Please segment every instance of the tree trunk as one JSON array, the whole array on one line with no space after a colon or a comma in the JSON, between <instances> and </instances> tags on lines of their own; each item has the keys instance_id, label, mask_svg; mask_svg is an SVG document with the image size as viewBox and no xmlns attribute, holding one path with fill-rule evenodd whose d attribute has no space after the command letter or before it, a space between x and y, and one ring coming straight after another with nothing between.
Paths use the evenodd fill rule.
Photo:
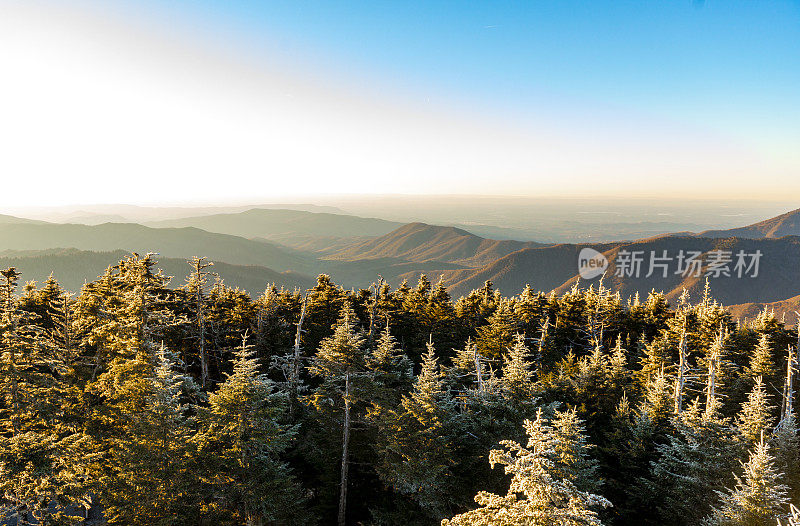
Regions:
<instances>
[{"instance_id":1,"label":"tree trunk","mask_svg":"<svg viewBox=\"0 0 800 526\"><path fill-rule=\"evenodd\" d=\"M338 516L338 526L345 526L347 496L349 451L350 419L350 404L351 388L350 373L346 373L346 381L344 403L343 441L341 470L340 493Z\"/></svg>"},{"instance_id":2,"label":"tree trunk","mask_svg":"<svg viewBox=\"0 0 800 526\"><path fill-rule=\"evenodd\" d=\"M705 413L707 417L711 417L715 411L716 405L716 377L720 350L722 343L723 336L721 330L718 339L718 343L713 346L710 354L708 366L708 379L706 391L706 404Z\"/></svg>"},{"instance_id":3,"label":"tree trunk","mask_svg":"<svg viewBox=\"0 0 800 526\"><path fill-rule=\"evenodd\" d=\"M294 418L297 407L298 391L300 368L300 360L302 328L306 311L306 303L307 295L302 300L300 317L297 326L296 335L294 345L294 352L291 372L290 375L290 384L289 388L290 394L290 415Z\"/></svg>"},{"instance_id":4,"label":"tree trunk","mask_svg":"<svg viewBox=\"0 0 800 526\"><path fill-rule=\"evenodd\" d=\"M684 317L684 328L682 332L679 347L679 360L678 377L676 381L675 396L675 413L679 415L682 413L683 393L685 383L686 363L686 344L685 321Z\"/></svg>"},{"instance_id":5,"label":"tree trunk","mask_svg":"<svg viewBox=\"0 0 800 526\"><path fill-rule=\"evenodd\" d=\"M786 380L784 388L784 398L782 406L781 417L782 420L790 415L793 411L793 404L794 392L793 387L796 356L794 349L790 346L788 349L787 365Z\"/></svg>"},{"instance_id":6,"label":"tree trunk","mask_svg":"<svg viewBox=\"0 0 800 526\"><path fill-rule=\"evenodd\" d=\"M483 394L484 390L482 374L481 357L477 350L477 346L473 347L474 356L474 360L476 369L476 374L479 393Z\"/></svg>"}]
</instances>

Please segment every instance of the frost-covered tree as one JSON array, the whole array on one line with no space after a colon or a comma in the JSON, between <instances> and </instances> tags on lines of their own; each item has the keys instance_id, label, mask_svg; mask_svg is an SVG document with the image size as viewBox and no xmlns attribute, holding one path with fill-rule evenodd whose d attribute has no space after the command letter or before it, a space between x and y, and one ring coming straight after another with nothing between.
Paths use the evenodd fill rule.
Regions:
<instances>
[{"instance_id":1,"label":"frost-covered tree","mask_svg":"<svg viewBox=\"0 0 800 526\"><path fill-rule=\"evenodd\" d=\"M746 401L742 406L740 413L736 416L736 426L743 441L750 447L758 443L762 434L771 430L773 425L774 419L772 415L773 406L769 405L768 394L761 376L755 378L755 384Z\"/></svg>"},{"instance_id":2,"label":"frost-covered tree","mask_svg":"<svg viewBox=\"0 0 800 526\"><path fill-rule=\"evenodd\" d=\"M711 526L773 526L781 515L788 504L787 487L780 482L781 474L774 468L774 458L771 454L767 443L762 439L751 453L748 462L742 464L744 473L742 478L736 475L736 486L726 492L717 492L721 502L705 523Z\"/></svg>"},{"instance_id":3,"label":"frost-covered tree","mask_svg":"<svg viewBox=\"0 0 800 526\"><path fill-rule=\"evenodd\" d=\"M422 370L415 380L414 386L410 394L404 396L398 409L385 409L373 415L380 429L378 451L381 459L377 467L379 476L400 494L409 496L430 517L441 517L448 507L448 484L452 477L450 469L453 463L450 457L453 449L453 420L455 405L446 386L443 374L440 370L433 345L429 343L428 351L423 358Z\"/></svg>"},{"instance_id":4,"label":"frost-covered tree","mask_svg":"<svg viewBox=\"0 0 800 526\"><path fill-rule=\"evenodd\" d=\"M192 454L191 439L193 435L193 408L184 402L184 395L195 389L193 380L177 371L169 352L162 346L156 353L148 381L149 385L142 407L127 413L124 434L115 440L110 450L109 471L102 479L102 494L106 503L104 511L110 524L153 524L164 525L180 523L189 524L192 513L188 511L197 505L190 495L191 482L187 471ZM176 516L185 518L176 521Z\"/></svg>"},{"instance_id":5,"label":"frost-covered tree","mask_svg":"<svg viewBox=\"0 0 800 526\"><path fill-rule=\"evenodd\" d=\"M203 517L220 525L254 525L266 523L291 524L303 524L308 515L304 507L306 495L294 478L288 466L280 457L289 445L296 430L280 422L286 407L286 396L273 391L272 381L258 371L258 363L251 348L244 342L236 353L232 372L209 398L208 406L200 412L201 430L194 439L197 449L197 462L192 469L200 470L204 497L202 504Z\"/></svg>"},{"instance_id":6,"label":"frost-covered tree","mask_svg":"<svg viewBox=\"0 0 800 526\"><path fill-rule=\"evenodd\" d=\"M775 429L771 438L770 444L774 451L776 469L785 475L783 481L789 487L791 500L797 500L800 495L800 435L798 431L797 421L794 411L785 416Z\"/></svg>"},{"instance_id":7,"label":"frost-covered tree","mask_svg":"<svg viewBox=\"0 0 800 526\"><path fill-rule=\"evenodd\" d=\"M513 345L503 357L502 375L500 383L505 398L515 404L520 405L532 402L534 390L533 374L531 356L523 335L517 334Z\"/></svg>"},{"instance_id":8,"label":"frost-covered tree","mask_svg":"<svg viewBox=\"0 0 800 526\"><path fill-rule=\"evenodd\" d=\"M482 507L442 521L442 526L549 526L553 525L574 526L598 526L602 524L596 510L612 505L605 497L579 489L581 469L573 471L577 464L586 461L584 437L571 433L558 433L546 422L540 409L534 421L526 421L525 425L528 441L526 448L513 441L502 441L503 449L491 450L489 457L491 466L501 465L512 478L508 492L505 496L484 492L478 493L474 500ZM567 416L571 423L575 422L572 416ZM581 439L581 443L574 442L576 438Z\"/></svg>"},{"instance_id":9,"label":"frost-covered tree","mask_svg":"<svg viewBox=\"0 0 800 526\"><path fill-rule=\"evenodd\" d=\"M717 491L722 491L736 463L740 449L728 419L708 418L696 398L673 422L676 431L667 436L667 442L656 446L656 459L651 462L651 475L643 481L643 489L655 512L651 514L663 524L698 524L709 512Z\"/></svg>"}]
</instances>

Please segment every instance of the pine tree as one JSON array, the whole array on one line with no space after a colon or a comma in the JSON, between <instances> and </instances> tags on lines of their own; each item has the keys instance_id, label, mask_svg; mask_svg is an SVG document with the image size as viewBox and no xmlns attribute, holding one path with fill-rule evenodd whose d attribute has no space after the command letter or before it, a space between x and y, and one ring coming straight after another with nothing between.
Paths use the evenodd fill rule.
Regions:
<instances>
[{"instance_id":1,"label":"pine tree","mask_svg":"<svg viewBox=\"0 0 800 526\"><path fill-rule=\"evenodd\" d=\"M774 407L769 405L768 394L760 376L755 378L755 384L748 397L748 400L743 404L740 412L736 419L736 425L739 433L745 443L750 447L758 443L762 434L771 430L774 422L772 414Z\"/></svg>"},{"instance_id":2,"label":"pine tree","mask_svg":"<svg viewBox=\"0 0 800 526\"><path fill-rule=\"evenodd\" d=\"M201 429L194 440L198 448L197 461L193 469L201 470L206 497L201 504L204 518L220 525L254 525L266 523L293 524L304 524L309 517L304 505L306 498L305 493L294 479L287 464L280 459L280 454L286 450L296 432L294 428L280 423L286 404L285 396L274 391L271 381L258 371L258 363L245 339L236 354L232 372L214 393L210 394L208 407L200 412Z\"/></svg>"},{"instance_id":3,"label":"pine tree","mask_svg":"<svg viewBox=\"0 0 800 526\"><path fill-rule=\"evenodd\" d=\"M338 516L339 526L343 526L346 521L348 478L350 459L350 439L353 417L351 410L355 402L362 400L367 391L359 386L367 378L365 344L364 338L356 328L355 314L350 304L345 304L339 321L334 329L334 334L322 341L310 368L312 374L322 379L322 385L312 394L312 402L319 412L329 409L329 400L335 399L337 409L341 406L342 420L342 442L340 472L340 492Z\"/></svg>"},{"instance_id":4,"label":"pine tree","mask_svg":"<svg viewBox=\"0 0 800 526\"><path fill-rule=\"evenodd\" d=\"M534 389L533 374L531 368L530 351L526 345L523 334L516 334L515 343L504 356L502 371L500 382L505 398L518 406L533 402Z\"/></svg>"},{"instance_id":5,"label":"pine tree","mask_svg":"<svg viewBox=\"0 0 800 526\"><path fill-rule=\"evenodd\" d=\"M400 406L397 410L389 410L374 417L379 420L381 440L378 449L382 461L376 466L381 478L400 494L410 496L427 517L441 517L449 506L448 486L451 479L452 451L452 421L455 408L445 383L443 374L440 370L434 347L429 343L427 352L423 358L422 370L416 378L412 392L402 398Z\"/></svg>"},{"instance_id":6,"label":"pine tree","mask_svg":"<svg viewBox=\"0 0 800 526\"><path fill-rule=\"evenodd\" d=\"M744 480L736 476L736 487L726 492L717 492L721 502L708 519L707 524L715 526L773 526L782 513L788 503L786 486L780 482L781 474L777 472L774 466L774 459L770 453L768 444L762 439L750 454L749 462L743 464Z\"/></svg>"},{"instance_id":7,"label":"pine tree","mask_svg":"<svg viewBox=\"0 0 800 526\"><path fill-rule=\"evenodd\" d=\"M114 440L109 459L110 474L101 477L104 511L109 524L151 524L158 525L189 524L196 519L197 504L191 493L192 480L187 471L192 453L193 420L190 414L195 410L183 401L184 396L196 389L193 380L177 371L171 354L162 346L156 353L143 408L126 413L125 434Z\"/></svg>"},{"instance_id":8,"label":"pine tree","mask_svg":"<svg viewBox=\"0 0 800 526\"><path fill-rule=\"evenodd\" d=\"M574 461L585 460L584 444L570 443L570 436L574 441L574 436L567 432L558 437L544 419L540 410L535 421L526 421L525 427L528 438L527 448L511 440L501 442L505 449L491 450L489 457L491 466L501 465L512 478L508 493L504 496L481 491L474 499L482 507L442 521L442 526L472 526L491 525L548 526L552 525L575 526L598 526L602 524L597 515L596 509L611 506L610 502L601 496L580 490L576 485L575 475L563 467L574 467ZM577 457L562 456L565 451L577 453Z\"/></svg>"}]
</instances>

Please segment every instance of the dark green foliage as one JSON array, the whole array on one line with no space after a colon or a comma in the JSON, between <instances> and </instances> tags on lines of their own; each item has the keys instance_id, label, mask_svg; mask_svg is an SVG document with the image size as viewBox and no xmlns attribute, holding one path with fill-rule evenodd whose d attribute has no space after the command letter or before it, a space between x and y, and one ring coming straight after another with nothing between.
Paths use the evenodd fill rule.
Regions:
<instances>
[{"instance_id":1,"label":"dark green foliage","mask_svg":"<svg viewBox=\"0 0 800 526\"><path fill-rule=\"evenodd\" d=\"M602 287L546 294L527 288L518 296L504 297L490 283L454 301L445 286L422 276L413 288L405 283L395 290L379 279L370 289L347 291L322 274L311 289L286 291L268 284L257 299L204 273L202 259L180 289L158 269L153 255L130 255L111 267L73 298L52 278L20 287L20 274L11 268L0 275L0 519L44 524L99 523L135 525L399 524L432 525L455 515L459 524L488 517L507 504L532 525L526 509L547 518L548 508L507 493L509 477L485 462L500 440L523 445L529 432L553 451L517 450L543 469L538 478L515 472L531 491L549 487L585 501L570 519L589 524L693 525L745 515L774 524L785 497L800 498L800 440L792 404L783 398L788 345L796 345L798 334L765 312L747 324L733 324L728 312L707 294L696 304L683 297L674 310L659 293L624 300ZM762 494L761 479L775 485L769 504L748 515L748 497ZM476 493L483 507L471 512Z\"/></svg>"}]
</instances>

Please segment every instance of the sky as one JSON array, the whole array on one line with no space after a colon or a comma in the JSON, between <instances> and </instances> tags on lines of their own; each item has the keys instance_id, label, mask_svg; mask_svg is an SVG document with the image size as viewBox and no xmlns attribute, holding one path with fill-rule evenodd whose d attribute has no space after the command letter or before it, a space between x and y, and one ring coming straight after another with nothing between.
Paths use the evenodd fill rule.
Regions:
<instances>
[{"instance_id":1,"label":"sky","mask_svg":"<svg viewBox=\"0 0 800 526\"><path fill-rule=\"evenodd\" d=\"M800 1L729 0L581 1L276 2L235 0L0 0L0 172L4 185L0 206L100 203L270 202L317 194L442 194L790 199L800 194Z\"/></svg>"}]
</instances>

